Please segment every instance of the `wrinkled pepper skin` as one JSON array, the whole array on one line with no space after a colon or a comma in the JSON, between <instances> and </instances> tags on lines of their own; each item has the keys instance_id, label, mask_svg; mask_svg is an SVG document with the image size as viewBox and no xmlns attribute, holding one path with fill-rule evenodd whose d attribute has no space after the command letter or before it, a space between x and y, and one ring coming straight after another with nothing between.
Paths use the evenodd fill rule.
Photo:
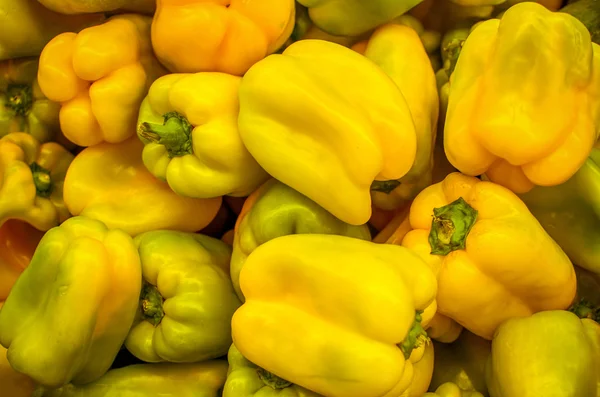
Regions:
<instances>
[{"instance_id":1,"label":"wrinkled pepper skin","mask_svg":"<svg viewBox=\"0 0 600 397\"><path fill-rule=\"evenodd\" d=\"M390 192L371 190L372 200L375 206L387 210L400 208L417 195L422 189L431 184L433 161L433 149L435 142L438 118L439 100L437 91L435 75L428 56L421 39L415 30L410 27L401 24L391 23L378 28L364 45L364 51L361 52L362 42L352 48L362 53L365 57L377 64L394 82L401 92L409 108L416 134L417 146L416 156L410 170L399 180L400 184Z\"/></svg>"},{"instance_id":2,"label":"wrinkled pepper skin","mask_svg":"<svg viewBox=\"0 0 600 397\"><path fill-rule=\"evenodd\" d=\"M466 330L464 330L456 341L450 344L434 342L435 348L435 364L432 379L430 385L430 391L439 390L445 383L453 383L463 394L474 393L481 393L487 396L487 387L485 381L485 366L491 352L491 342L476 335ZM449 389L453 389L449 386L444 386L442 390ZM459 393L456 397L460 397Z\"/></svg>"},{"instance_id":3,"label":"wrinkled pepper skin","mask_svg":"<svg viewBox=\"0 0 600 397\"><path fill-rule=\"evenodd\" d=\"M14 219L25 222L41 231L46 231L58 225L70 216L63 200L63 188L65 176L74 156L59 144L52 142L41 144L32 136L26 133L11 133L0 139L0 226L9 219Z\"/></svg>"},{"instance_id":4,"label":"wrinkled pepper skin","mask_svg":"<svg viewBox=\"0 0 600 397\"><path fill-rule=\"evenodd\" d=\"M298 3L308 8L310 19L321 29L330 34L340 36L357 36L388 22L397 17L403 14L423 1L421 0L371 0L367 1L359 0L348 0L344 1L334 0L298 0Z\"/></svg>"},{"instance_id":5,"label":"wrinkled pepper skin","mask_svg":"<svg viewBox=\"0 0 600 397\"><path fill-rule=\"evenodd\" d=\"M581 168L566 182L560 185L549 187L536 187L530 191L520 196L531 212L554 240L558 243L574 263L600 276L600 148L594 148Z\"/></svg>"},{"instance_id":6,"label":"wrinkled pepper skin","mask_svg":"<svg viewBox=\"0 0 600 397\"><path fill-rule=\"evenodd\" d=\"M568 257L544 230L517 195L502 186L458 173L452 173L441 182L425 189L414 200L409 214L412 230L403 238L402 245L416 252L427 262L437 275L438 285L437 301L439 313L451 318L478 336L491 340L496 327L509 318L527 316L540 311L568 308L576 295L576 279L573 266Z\"/></svg>"},{"instance_id":7,"label":"wrinkled pepper skin","mask_svg":"<svg viewBox=\"0 0 600 397\"><path fill-rule=\"evenodd\" d=\"M239 109L238 94L241 78L223 73L205 72L193 74L170 74L157 79L152 85L140 108L137 131L138 135L145 144L143 155L144 164L153 175L167 182L173 191L182 196L198 198L209 198L227 195L242 197L248 195L270 177L257 163L244 146L238 131L237 120Z\"/></svg>"},{"instance_id":8,"label":"wrinkled pepper skin","mask_svg":"<svg viewBox=\"0 0 600 397\"><path fill-rule=\"evenodd\" d=\"M85 147L99 144L104 141L111 143L122 142L134 134L140 105L146 94L151 83L158 77L166 72L153 55L150 38L151 17L132 14L112 16L103 24L85 29L79 33L63 33L53 38L44 48L40 56L38 75L39 86L46 97L53 101L62 103L59 116L61 129L66 137L75 144Z\"/></svg>"},{"instance_id":9,"label":"wrinkled pepper skin","mask_svg":"<svg viewBox=\"0 0 600 397\"><path fill-rule=\"evenodd\" d=\"M600 46L591 42L589 32L579 20L565 13L553 13L537 3L526 2L513 5L501 18L481 22L470 34L464 44L450 82L451 86L445 126L444 145L449 160L460 172L475 176L485 174L491 181L507 187L517 193L527 192L535 186L553 186L565 182L583 165L600 133L600 55Z\"/></svg>"},{"instance_id":10,"label":"wrinkled pepper skin","mask_svg":"<svg viewBox=\"0 0 600 397\"><path fill-rule=\"evenodd\" d=\"M60 105L47 99L42 93L37 81L38 57L27 57L0 62L0 138L12 132L27 132L43 143L53 140L60 134L59 117Z\"/></svg>"},{"instance_id":11,"label":"wrinkled pepper skin","mask_svg":"<svg viewBox=\"0 0 600 397\"><path fill-rule=\"evenodd\" d=\"M334 216L310 199L286 185L274 179L270 179L258 189L248 197L236 222L234 233L233 250L230 266L231 279L236 292L240 300L244 301L244 296L240 287L240 274L250 254L262 244L279 237L292 234L332 234L346 236L364 240L370 240L371 236L367 225L356 226L345 223Z\"/></svg>"},{"instance_id":12,"label":"wrinkled pepper skin","mask_svg":"<svg viewBox=\"0 0 600 397\"><path fill-rule=\"evenodd\" d=\"M105 143L86 148L75 159L68 170L64 186L64 198L66 206L73 215L82 215L103 221L110 229L117 228L123 230L133 236L153 230L166 229L193 232L203 229L214 219L221 205L222 198L204 199L196 199L179 196L170 189L168 185L151 175L142 162L143 143L135 136L124 142L117 144Z\"/></svg>"},{"instance_id":13,"label":"wrinkled pepper skin","mask_svg":"<svg viewBox=\"0 0 600 397\"><path fill-rule=\"evenodd\" d=\"M323 396L279 378L276 376L255 365L246 359L232 343L227 355L229 366L227 377L223 391L223 397L319 397Z\"/></svg>"},{"instance_id":14,"label":"wrinkled pepper skin","mask_svg":"<svg viewBox=\"0 0 600 397\"><path fill-rule=\"evenodd\" d=\"M5 222L0 228L0 302L5 300L18 277L29 264L37 246L42 237L44 232L39 231L27 223L17 220L12 219Z\"/></svg>"},{"instance_id":15,"label":"wrinkled pepper skin","mask_svg":"<svg viewBox=\"0 0 600 397\"><path fill-rule=\"evenodd\" d=\"M141 286L141 272L140 259L130 236L119 230L110 230L101 222L83 217L73 217L47 232L40 242L29 265L17 280L0 312L0 344L8 349L8 361L15 370L32 378L37 384L52 388L60 387L70 382L84 384L98 379L109 369L123 342L133 322L138 303Z\"/></svg>"},{"instance_id":16,"label":"wrinkled pepper skin","mask_svg":"<svg viewBox=\"0 0 600 397\"><path fill-rule=\"evenodd\" d=\"M294 27L295 15L295 0L157 0L157 8L152 25L152 42L154 50L161 63L174 73L221 72L238 76L242 76L253 64L279 49L289 37Z\"/></svg>"},{"instance_id":17,"label":"wrinkled pepper skin","mask_svg":"<svg viewBox=\"0 0 600 397\"><path fill-rule=\"evenodd\" d=\"M35 0L0 0L0 61L23 57L39 56L43 48L53 37L64 32L72 31L77 32L87 27L103 22L105 18L104 14L95 14L71 16L57 13L46 8Z\"/></svg>"},{"instance_id":18,"label":"wrinkled pepper skin","mask_svg":"<svg viewBox=\"0 0 600 397\"><path fill-rule=\"evenodd\" d=\"M365 57L343 46L322 40L302 40L292 44L281 54L272 55L254 65L243 78L240 90L239 130L245 146L262 167L271 175L314 201L344 222L360 226L369 220L371 213L371 184L381 185L389 182L397 186L398 180L408 173L414 163L417 150L417 139L410 109L402 93L382 69ZM308 162L306 153L311 154Z\"/></svg>"},{"instance_id":19,"label":"wrinkled pepper skin","mask_svg":"<svg viewBox=\"0 0 600 397\"><path fill-rule=\"evenodd\" d=\"M580 319L568 311L544 311L525 318L512 318L501 325L496 332L492 344L492 351L486 367L486 379L491 397L595 397L600 389L600 325L589 319Z\"/></svg>"},{"instance_id":20,"label":"wrinkled pepper skin","mask_svg":"<svg viewBox=\"0 0 600 397\"><path fill-rule=\"evenodd\" d=\"M80 386L70 385L54 390L45 390L39 387L31 397L137 397L160 396L195 397L220 397L219 392L226 380L228 367L226 360L215 360L198 363L180 364L165 363L151 364L137 364L110 370L101 378L95 382Z\"/></svg>"},{"instance_id":21,"label":"wrinkled pepper skin","mask_svg":"<svg viewBox=\"0 0 600 397\"><path fill-rule=\"evenodd\" d=\"M156 0L37 0L47 8L53 11L63 14L80 14L102 12L106 12L118 10L124 10L147 14L152 14L156 8Z\"/></svg>"},{"instance_id":22,"label":"wrinkled pepper skin","mask_svg":"<svg viewBox=\"0 0 600 397\"><path fill-rule=\"evenodd\" d=\"M145 362L155 362L166 361L179 363L204 361L224 356L231 345L231 317L240 304L226 271L231 254L231 247L219 240L199 234L170 231L153 231L137 236L134 241L141 258L143 283L140 299L140 309L125 343L126 348L135 356Z\"/></svg>"},{"instance_id":23,"label":"wrinkled pepper skin","mask_svg":"<svg viewBox=\"0 0 600 397\"><path fill-rule=\"evenodd\" d=\"M2 385L2 391L6 396L15 397L30 397L35 388L35 384L32 379L25 375L16 372L10 365L6 356L7 351L4 347L0 345L0 385ZM0 311L4 303L5 302L0 301Z\"/></svg>"},{"instance_id":24,"label":"wrinkled pepper skin","mask_svg":"<svg viewBox=\"0 0 600 397\"><path fill-rule=\"evenodd\" d=\"M235 312L232 321L232 340L243 356L256 365L285 380L320 394L332 397L397 397L409 388L414 376L413 363L421 359L428 339L422 327L427 325L420 314L435 302L436 282L434 274L416 254L400 246L379 244L344 236L307 234L281 236L263 244L250 254L240 275L240 287L247 301Z\"/></svg>"},{"instance_id":25,"label":"wrinkled pepper skin","mask_svg":"<svg viewBox=\"0 0 600 397\"><path fill-rule=\"evenodd\" d=\"M478 392L474 391L465 391L455 384L451 382L448 382L441 385L433 392L429 392L422 395L421 397L485 397L484 395Z\"/></svg>"}]
</instances>

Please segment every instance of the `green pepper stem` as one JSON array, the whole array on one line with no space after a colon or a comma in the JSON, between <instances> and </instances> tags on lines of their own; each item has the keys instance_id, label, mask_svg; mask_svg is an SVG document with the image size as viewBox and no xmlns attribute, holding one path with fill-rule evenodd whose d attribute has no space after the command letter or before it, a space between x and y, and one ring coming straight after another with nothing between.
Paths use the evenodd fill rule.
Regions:
<instances>
[{"instance_id":1,"label":"green pepper stem","mask_svg":"<svg viewBox=\"0 0 600 397\"><path fill-rule=\"evenodd\" d=\"M371 186L370 190L385 193L385 194L389 194L395 189L402 184L401 183L401 182L397 180L388 180L386 181L374 181L371 185Z\"/></svg>"},{"instance_id":2,"label":"green pepper stem","mask_svg":"<svg viewBox=\"0 0 600 397\"><path fill-rule=\"evenodd\" d=\"M600 321L600 308L592 303L584 299L580 299L580 300L572 305L568 310L574 313L580 318L585 319L583 318L591 319L597 322Z\"/></svg>"},{"instance_id":3,"label":"green pepper stem","mask_svg":"<svg viewBox=\"0 0 600 397\"><path fill-rule=\"evenodd\" d=\"M405 359L409 359L411 355L413 350L420 347L424 343L429 343L429 337L424 329L421 324L422 320L422 311L416 311L415 319L411 328L407 336L403 342L399 346L402 351L404 355Z\"/></svg>"},{"instance_id":4,"label":"green pepper stem","mask_svg":"<svg viewBox=\"0 0 600 397\"><path fill-rule=\"evenodd\" d=\"M184 116L176 112L170 112L163 115L164 123L160 124L144 122L140 123L138 127L138 135L146 140L163 145L165 147L170 158L182 156L193 153L191 132L194 128Z\"/></svg>"},{"instance_id":5,"label":"green pepper stem","mask_svg":"<svg viewBox=\"0 0 600 397\"><path fill-rule=\"evenodd\" d=\"M6 108L12 111L15 115L22 116L26 116L31 109L33 102L32 88L31 85L25 84L12 84L8 85L6 93L8 99L5 105Z\"/></svg>"},{"instance_id":6,"label":"green pepper stem","mask_svg":"<svg viewBox=\"0 0 600 397\"><path fill-rule=\"evenodd\" d=\"M449 79L455 68L458 61L459 56L465 41L464 39L452 39L447 45L442 48L443 58L445 59L443 67Z\"/></svg>"},{"instance_id":7,"label":"green pepper stem","mask_svg":"<svg viewBox=\"0 0 600 397\"><path fill-rule=\"evenodd\" d=\"M466 239L471 229L476 222L478 211L471 207L462 197L447 205L439 208L434 208L434 213L429 238L429 242L431 249L431 254L438 255L446 255L451 252L466 247Z\"/></svg>"},{"instance_id":8,"label":"green pepper stem","mask_svg":"<svg viewBox=\"0 0 600 397\"><path fill-rule=\"evenodd\" d=\"M140 301L141 311L146 321L148 321L156 327L161 321L164 316L163 305L163 298L156 287L148 282L144 281Z\"/></svg>"},{"instance_id":9,"label":"green pepper stem","mask_svg":"<svg viewBox=\"0 0 600 397\"><path fill-rule=\"evenodd\" d=\"M35 162L30 165L30 169L32 173L33 180L36 190L36 195L40 197L46 198L50 196L52 192L53 188L50 172Z\"/></svg>"},{"instance_id":10,"label":"green pepper stem","mask_svg":"<svg viewBox=\"0 0 600 397\"><path fill-rule=\"evenodd\" d=\"M269 386L273 389L283 389L291 386L292 383L281 378L264 369L259 367L257 370L258 375L265 385Z\"/></svg>"}]
</instances>

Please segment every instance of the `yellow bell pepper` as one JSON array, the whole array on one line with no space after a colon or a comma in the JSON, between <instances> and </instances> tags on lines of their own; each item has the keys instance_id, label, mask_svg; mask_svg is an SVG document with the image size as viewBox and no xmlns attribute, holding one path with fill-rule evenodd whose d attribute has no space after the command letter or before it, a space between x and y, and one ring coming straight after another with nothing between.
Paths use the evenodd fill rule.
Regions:
<instances>
[{"instance_id":1,"label":"yellow bell pepper","mask_svg":"<svg viewBox=\"0 0 600 397\"><path fill-rule=\"evenodd\" d=\"M35 384L32 379L27 376L17 372L13 369L7 359L7 349L0 345L0 385L2 385L2 391L6 396L15 397L31 397L32 393L35 389ZM0 302L0 311L4 303L5 302Z\"/></svg>"},{"instance_id":2,"label":"yellow bell pepper","mask_svg":"<svg viewBox=\"0 0 600 397\"><path fill-rule=\"evenodd\" d=\"M124 142L117 144L104 143L84 149L75 159L68 170L64 186L64 198L66 206L73 215L83 215L104 222L108 227L121 229L133 236L149 231L163 229L196 232L207 226L215 217L221 205L222 198L200 199L182 197L173 192L167 184L157 179L148 172L142 161L142 151L144 144L135 136Z\"/></svg>"},{"instance_id":3,"label":"yellow bell pepper","mask_svg":"<svg viewBox=\"0 0 600 397\"><path fill-rule=\"evenodd\" d=\"M567 181L585 161L600 133L600 50L600 46L591 42L589 32L579 20L565 13L553 13L537 3L525 2L514 5L500 18L482 22L471 32L465 42L451 79L451 87L445 126L444 145L449 160L460 172L475 176L485 173L491 181L505 186L518 193L524 193L536 185L553 186Z\"/></svg>"},{"instance_id":4,"label":"yellow bell pepper","mask_svg":"<svg viewBox=\"0 0 600 397\"><path fill-rule=\"evenodd\" d=\"M237 118L239 109L238 90L242 78L222 73L205 72L193 74L170 74L157 79L150 88L148 96L144 99L139 113L137 134L145 144L143 152L143 161L148 170L156 177L167 182L173 191L182 196L198 198L208 198L226 195L247 196L269 178L268 174L261 168L243 145L238 131Z\"/></svg>"},{"instance_id":5,"label":"yellow bell pepper","mask_svg":"<svg viewBox=\"0 0 600 397\"><path fill-rule=\"evenodd\" d=\"M32 227L28 223L13 219L10 219L0 226L0 301L4 301L7 297L12 287L22 272L29 264L37 246L44 233Z\"/></svg>"},{"instance_id":6,"label":"yellow bell pepper","mask_svg":"<svg viewBox=\"0 0 600 397\"><path fill-rule=\"evenodd\" d=\"M294 29L295 13L295 0L157 0L157 8L152 25L152 42L155 53L161 62L172 72L191 73L207 71L220 72L241 76L255 63L279 49L286 41Z\"/></svg>"},{"instance_id":7,"label":"yellow bell pepper","mask_svg":"<svg viewBox=\"0 0 600 397\"><path fill-rule=\"evenodd\" d=\"M409 108L416 134L417 144L416 156L410 170L401 178L397 182L397 186L391 190L386 187L380 189L373 187L371 193L374 205L383 209L390 210L400 208L413 198L423 189L431 184L433 161L433 149L435 142L438 118L439 101L436 84L435 74L421 39L414 29L402 24L401 21L385 25L377 29L364 46L364 51L360 51L362 46L360 42L352 48L357 50L380 67L394 82L400 90Z\"/></svg>"},{"instance_id":8,"label":"yellow bell pepper","mask_svg":"<svg viewBox=\"0 0 600 397\"><path fill-rule=\"evenodd\" d=\"M103 12L122 10L148 14L152 14L156 9L156 0L37 0L47 8L54 11L64 14L75 14Z\"/></svg>"},{"instance_id":9,"label":"yellow bell pepper","mask_svg":"<svg viewBox=\"0 0 600 397\"><path fill-rule=\"evenodd\" d=\"M41 240L29 265L18 279L0 312L0 344L8 349L8 361L15 370L32 378L36 383L49 388L61 387L70 382L83 384L94 381L106 373L122 345L133 322L137 310L142 278L140 260L132 238L120 230L110 230L101 222L83 217L73 217L47 232Z\"/></svg>"},{"instance_id":10,"label":"yellow bell pepper","mask_svg":"<svg viewBox=\"0 0 600 397\"><path fill-rule=\"evenodd\" d=\"M371 214L370 188L375 180L379 186L389 180L395 188L399 181L411 168L415 160L417 139L410 108L401 92L382 69L362 55L340 45L320 40L302 40L292 44L280 55L272 55L254 65L243 78L240 90L240 110L238 124L243 142L255 159L269 174L311 199L341 220L354 225L366 224Z\"/></svg>"},{"instance_id":11,"label":"yellow bell pepper","mask_svg":"<svg viewBox=\"0 0 600 397\"><path fill-rule=\"evenodd\" d=\"M280 236L263 244L250 254L240 275L240 286L246 300L232 318L232 333L234 344L249 361L284 380L329 397L397 397L409 389L414 377L413 363L422 359L428 339L423 329L427 322L420 314L435 302L436 283L434 274L416 254L399 246L375 243L344 236L308 234Z\"/></svg>"},{"instance_id":12,"label":"yellow bell pepper","mask_svg":"<svg viewBox=\"0 0 600 397\"><path fill-rule=\"evenodd\" d=\"M52 142L41 144L32 136L26 133L11 133L0 139L0 226L9 219L15 219L28 223L35 228L41 231L46 231L58 225L71 216L63 201L63 185L66 172L72 161L74 156L59 144Z\"/></svg>"},{"instance_id":13,"label":"yellow bell pepper","mask_svg":"<svg viewBox=\"0 0 600 397\"><path fill-rule=\"evenodd\" d=\"M79 33L63 33L53 38L45 47L40 57L38 75L38 82L43 93L50 100L61 103L60 118L60 126L65 136L71 141L80 146L89 146L98 144L104 141L112 143L122 142L134 134L140 104L147 93L149 85L158 77L166 72L153 56L150 38L151 17L132 14L126 14L112 17L100 25L84 29Z\"/></svg>"},{"instance_id":14,"label":"yellow bell pepper","mask_svg":"<svg viewBox=\"0 0 600 397\"><path fill-rule=\"evenodd\" d=\"M466 391L462 390L459 386L452 382L448 382L441 385L433 392L429 392L422 395L421 397L485 397L484 395L478 392L474 391Z\"/></svg>"},{"instance_id":15,"label":"yellow bell pepper","mask_svg":"<svg viewBox=\"0 0 600 397\"><path fill-rule=\"evenodd\" d=\"M567 256L536 220L518 196L502 186L458 173L452 173L441 182L425 189L414 200L410 210L410 222L412 229L403 239L402 245L418 253L436 273L439 287L437 296L438 312L453 319L470 331L487 339L491 339L498 325L511 317L527 316L543 310L567 309L576 295L576 279L573 266Z\"/></svg>"},{"instance_id":16,"label":"yellow bell pepper","mask_svg":"<svg viewBox=\"0 0 600 397\"><path fill-rule=\"evenodd\" d=\"M105 20L105 16L101 14L78 15L74 16L60 14L47 9L36 0L0 0L0 61L10 59L22 57L38 56L46 44L55 36L64 32L73 31L79 31L87 27L100 23Z\"/></svg>"},{"instance_id":17,"label":"yellow bell pepper","mask_svg":"<svg viewBox=\"0 0 600 397\"><path fill-rule=\"evenodd\" d=\"M422 357L417 360L417 359L413 357L414 362L413 367L414 374L413 379L408 389L398 396L401 397L422 397L425 392L427 391L431 381L434 368L434 344L429 341L424 344L424 348L422 351ZM398 395L391 392L386 395L389 397L394 397Z\"/></svg>"}]
</instances>

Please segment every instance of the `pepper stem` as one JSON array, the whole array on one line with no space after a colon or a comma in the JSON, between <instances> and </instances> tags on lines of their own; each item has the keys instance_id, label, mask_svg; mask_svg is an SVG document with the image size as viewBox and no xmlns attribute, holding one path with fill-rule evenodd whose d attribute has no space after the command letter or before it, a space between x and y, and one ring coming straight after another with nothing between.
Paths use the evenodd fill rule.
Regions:
<instances>
[{"instance_id":1,"label":"pepper stem","mask_svg":"<svg viewBox=\"0 0 600 397\"><path fill-rule=\"evenodd\" d=\"M138 135L146 140L163 145L165 147L170 158L182 156L193 153L192 144L192 139L191 134L193 127L184 116L176 112L170 112L163 115L164 123L160 124L144 122L140 123L138 127Z\"/></svg>"},{"instance_id":2,"label":"pepper stem","mask_svg":"<svg viewBox=\"0 0 600 397\"><path fill-rule=\"evenodd\" d=\"M30 169L32 173L33 180L36 190L36 195L40 197L46 198L50 196L53 190L53 186L49 171L42 167L38 164L34 162L35 163L30 164Z\"/></svg>"},{"instance_id":3,"label":"pepper stem","mask_svg":"<svg viewBox=\"0 0 600 397\"><path fill-rule=\"evenodd\" d=\"M580 300L571 306L568 310L574 313L580 318L585 319L591 319L597 322L600 321L600 308L588 301L584 299L580 299Z\"/></svg>"},{"instance_id":4,"label":"pepper stem","mask_svg":"<svg viewBox=\"0 0 600 397\"><path fill-rule=\"evenodd\" d=\"M7 97L8 99L5 105L6 108L12 111L15 115L22 116L26 116L31 109L33 102L32 89L31 85L25 84L13 84L7 86Z\"/></svg>"},{"instance_id":5,"label":"pepper stem","mask_svg":"<svg viewBox=\"0 0 600 397\"><path fill-rule=\"evenodd\" d=\"M156 287L148 282L144 281L140 301L140 305L141 311L145 319L156 327L161 321L164 316L163 307L163 298Z\"/></svg>"},{"instance_id":6,"label":"pepper stem","mask_svg":"<svg viewBox=\"0 0 600 397\"><path fill-rule=\"evenodd\" d=\"M413 350L420 347L423 343L427 343L429 341L429 337L424 329L421 324L423 311L416 311L415 319L411 328L407 336L403 342L399 346L402 351L404 355L405 359L409 359L411 355Z\"/></svg>"},{"instance_id":7,"label":"pepper stem","mask_svg":"<svg viewBox=\"0 0 600 397\"><path fill-rule=\"evenodd\" d=\"M283 389L291 386L292 383L281 378L264 369L259 367L257 371L259 377L263 382L266 385L274 389Z\"/></svg>"},{"instance_id":8,"label":"pepper stem","mask_svg":"<svg viewBox=\"0 0 600 397\"><path fill-rule=\"evenodd\" d=\"M438 255L446 255L451 252L466 247L466 239L471 229L476 222L478 211L471 207L462 197L447 205L439 208L434 208L434 213L429 238L429 242L431 249L431 254Z\"/></svg>"},{"instance_id":9,"label":"pepper stem","mask_svg":"<svg viewBox=\"0 0 600 397\"><path fill-rule=\"evenodd\" d=\"M464 43L467 40L461 39L452 39L447 45L442 48L443 56L445 60L443 67L449 79L455 68Z\"/></svg>"},{"instance_id":10,"label":"pepper stem","mask_svg":"<svg viewBox=\"0 0 600 397\"><path fill-rule=\"evenodd\" d=\"M371 186L370 190L385 193L385 194L389 194L401 184L401 182L397 180L388 180L386 181L374 181L371 185Z\"/></svg>"}]
</instances>

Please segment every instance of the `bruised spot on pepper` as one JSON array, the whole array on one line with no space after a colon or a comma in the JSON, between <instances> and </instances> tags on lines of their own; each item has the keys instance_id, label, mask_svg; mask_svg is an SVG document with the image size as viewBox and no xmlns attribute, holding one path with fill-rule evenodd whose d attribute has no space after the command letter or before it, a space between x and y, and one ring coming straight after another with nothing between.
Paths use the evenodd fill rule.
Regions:
<instances>
[{"instance_id":1,"label":"bruised spot on pepper","mask_svg":"<svg viewBox=\"0 0 600 397\"><path fill-rule=\"evenodd\" d=\"M371 191L375 191L385 193L385 194L389 194L395 189L402 184L401 183L401 182L397 180L388 180L386 181L374 181L371 185Z\"/></svg>"}]
</instances>

